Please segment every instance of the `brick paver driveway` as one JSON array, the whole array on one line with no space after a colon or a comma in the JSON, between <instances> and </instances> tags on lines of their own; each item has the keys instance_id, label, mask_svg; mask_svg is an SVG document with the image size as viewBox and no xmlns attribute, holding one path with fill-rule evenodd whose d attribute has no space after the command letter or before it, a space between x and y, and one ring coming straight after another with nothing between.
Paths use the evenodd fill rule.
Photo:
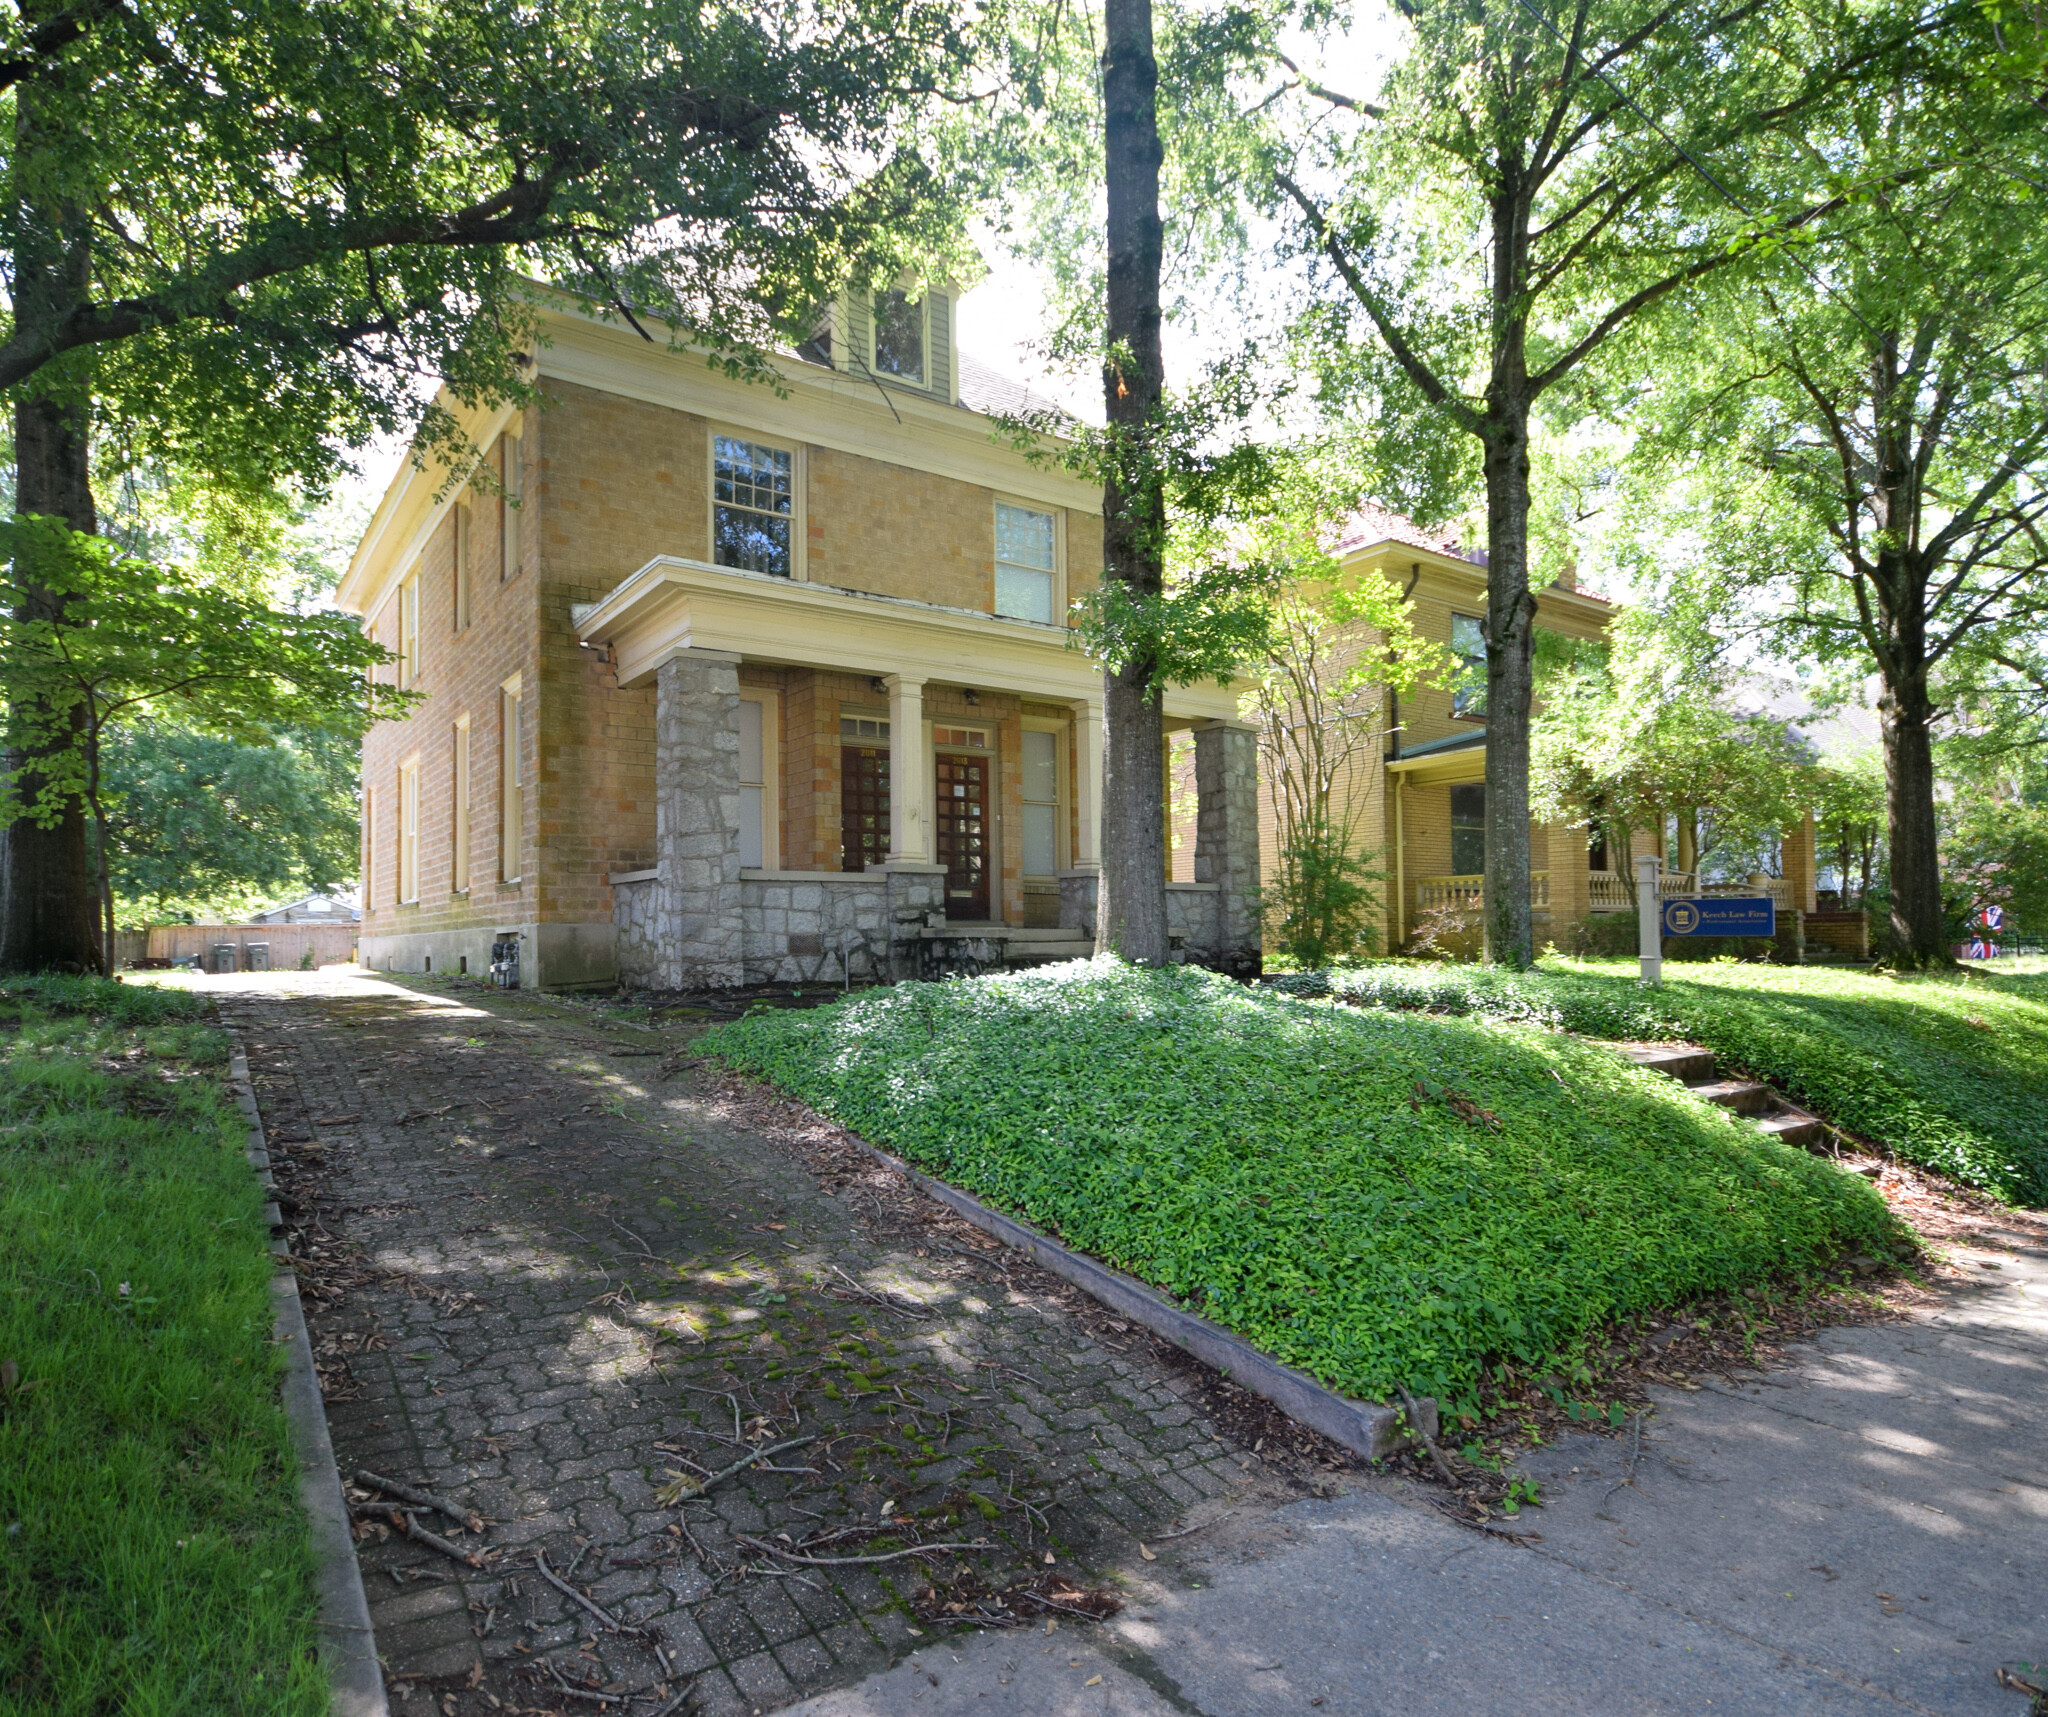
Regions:
<instances>
[{"instance_id":1,"label":"brick paver driveway","mask_svg":"<svg viewBox=\"0 0 2048 1717\"><path fill-rule=\"evenodd\" d=\"M1035 1628L1101 1604L1143 1539L1282 1496L1292 1482L1219 1429L1218 1412L1255 1443L1228 1390L919 1199L795 1111L686 1059L687 1025L651 1030L554 1000L342 971L201 979L247 1047L300 1266L339 1464L431 1492L488 1522L480 1536L429 1513L418 1518L481 1562L473 1568L400 1533L404 1519L360 1485L359 1554L397 1709L760 1712L871 1671L961 1617ZM657 1493L806 1436L692 1500ZM982 1545L962 1555L894 1555L922 1542ZM542 1558L594 1611L543 1578Z\"/></svg>"}]
</instances>

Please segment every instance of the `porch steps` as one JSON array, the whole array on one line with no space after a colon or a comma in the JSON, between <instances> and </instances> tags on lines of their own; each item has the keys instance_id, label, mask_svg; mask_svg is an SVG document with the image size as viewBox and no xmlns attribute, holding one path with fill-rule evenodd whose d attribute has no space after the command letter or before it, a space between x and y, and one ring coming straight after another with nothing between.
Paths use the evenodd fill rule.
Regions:
<instances>
[{"instance_id":1,"label":"porch steps","mask_svg":"<svg viewBox=\"0 0 2048 1717\"><path fill-rule=\"evenodd\" d=\"M1028 967L1089 958L1094 951L1092 938L1073 927L1008 929L1003 932L1007 942L1006 963L1010 968Z\"/></svg>"},{"instance_id":2,"label":"porch steps","mask_svg":"<svg viewBox=\"0 0 2048 1717\"><path fill-rule=\"evenodd\" d=\"M1753 1120L1761 1131L1788 1144L1813 1149L1823 1144L1828 1133L1824 1122L1795 1105L1768 1085L1753 1081L1720 1077L1711 1051L1683 1046L1658 1045L1623 1045L1620 1051L1635 1064L1671 1077L1707 1100Z\"/></svg>"}]
</instances>

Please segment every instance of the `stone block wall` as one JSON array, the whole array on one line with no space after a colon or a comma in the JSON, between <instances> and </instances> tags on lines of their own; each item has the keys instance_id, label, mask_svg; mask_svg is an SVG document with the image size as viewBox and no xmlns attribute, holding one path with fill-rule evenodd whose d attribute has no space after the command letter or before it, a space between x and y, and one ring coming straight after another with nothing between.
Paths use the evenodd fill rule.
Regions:
<instances>
[{"instance_id":1,"label":"stone block wall","mask_svg":"<svg viewBox=\"0 0 2048 1717\"><path fill-rule=\"evenodd\" d=\"M874 982L889 976L891 933L887 874L819 873L807 876L747 877L741 881L742 958L747 982L804 984L837 981Z\"/></svg>"},{"instance_id":2,"label":"stone block wall","mask_svg":"<svg viewBox=\"0 0 2048 1717\"><path fill-rule=\"evenodd\" d=\"M1198 729L1195 736L1195 764L1198 798L1194 881L1217 885L1214 951L1204 963L1244 979L1256 977L1262 969L1262 940L1258 900L1260 876L1259 784L1256 736L1247 729L1218 725Z\"/></svg>"},{"instance_id":3,"label":"stone block wall","mask_svg":"<svg viewBox=\"0 0 2048 1717\"><path fill-rule=\"evenodd\" d=\"M740 812L737 660L717 653L691 651L669 659L656 672L656 837L659 904L655 933L662 951L660 988L699 989L733 986L744 982L738 825Z\"/></svg>"}]
</instances>

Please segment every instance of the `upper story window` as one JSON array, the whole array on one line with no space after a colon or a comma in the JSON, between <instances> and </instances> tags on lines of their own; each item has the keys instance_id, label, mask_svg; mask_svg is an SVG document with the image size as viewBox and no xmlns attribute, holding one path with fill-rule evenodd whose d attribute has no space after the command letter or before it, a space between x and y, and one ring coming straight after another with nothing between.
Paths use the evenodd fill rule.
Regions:
<instances>
[{"instance_id":1,"label":"upper story window","mask_svg":"<svg viewBox=\"0 0 2048 1717\"><path fill-rule=\"evenodd\" d=\"M927 336L926 301L921 297L914 300L893 289L875 294L872 305L873 368L877 374L890 376L917 386L925 385Z\"/></svg>"},{"instance_id":2,"label":"upper story window","mask_svg":"<svg viewBox=\"0 0 2048 1717\"><path fill-rule=\"evenodd\" d=\"M783 577L792 577L792 515L794 491L794 456L792 451L716 434L713 447L713 563Z\"/></svg>"},{"instance_id":3,"label":"upper story window","mask_svg":"<svg viewBox=\"0 0 2048 1717\"><path fill-rule=\"evenodd\" d=\"M401 689L410 689L420 676L419 576L416 570L406 578L399 590L399 642L397 683Z\"/></svg>"},{"instance_id":4,"label":"upper story window","mask_svg":"<svg viewBox=\"0 0 2048 1717\"><path fill-rule=\"evenodd\" d=\"M996 559L995 582L995 612L1000 615L1050 623L1054 617L1055 528L1053 514L997 502L995 511Z\"/></svg>"},{"instance_id":5,"label":"upper story window","mask_svg":"<svg viewBox=\"0 0 2048 1717\"><path fill-rule=\"evenodd\" d=\"M1487 652L1480 619L1462 614L1453 614L1451 620L1451 651L1458 667L1452 693L1452 714L1483 718L1486 712Z\"/></svg>"}]
</instances>

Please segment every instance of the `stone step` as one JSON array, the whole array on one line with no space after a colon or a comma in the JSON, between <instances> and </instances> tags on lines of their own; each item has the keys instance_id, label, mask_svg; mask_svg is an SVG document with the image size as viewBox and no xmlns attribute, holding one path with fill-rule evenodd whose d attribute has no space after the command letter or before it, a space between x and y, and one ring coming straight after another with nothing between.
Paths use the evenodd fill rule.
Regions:
<instances>
[{"instance_id":1,"label":"stone step","mask_svg":"<svg viewBox=\"0 0 2048 1717\"><path fill-rule=\"evenodd\" d=\"M1006 963L1012 967L1057 963L1090 957L1094 952L1092 940L1076 940L1065 942L1019 942L1012 939L1007 950Z\"/></svg>"},{"instance_id":2,"label":"stone step","mask_svg":"<svg viewBox=\"0 0 2048 1717\"><path fill-rule=\"evenodd\" d=\"M1639 1066L1666 1075L1686 1084L1713 1079L1715 1071L1714 1057L1710 1051L1682 1046L1660 1045L1628 1045L1621 1052Z\"/></svg>"},{"instance_id":3,"label":"stone step","mask_svg":"<svg viewBox=\"0 0 2048 1717\"><path fill-rule=\"evenodd\" d=\"M1825 1135L1825 1125L1816 1118L1801 1111L1790 1109L1782 1109L1777 1113L1757 1118L1759 1130L1788 1144L1805 1147L1821 1143Z\"/></svg>"},{"instance_id":4,"label":"stone step","mask_svg":"<svg viewBox=\"0 0 2048 1717\"><path fill-rule=\"evenodd\" d=\"M1688 1088L1696 1095L1736 1113L1754 1117L1758 1115L1771 1103L1773 1095L1768 1086L1751 1081L1732 1079L1715 1079L1702 1082L1688 1082Z\"/></svg>"}]
</instances>

